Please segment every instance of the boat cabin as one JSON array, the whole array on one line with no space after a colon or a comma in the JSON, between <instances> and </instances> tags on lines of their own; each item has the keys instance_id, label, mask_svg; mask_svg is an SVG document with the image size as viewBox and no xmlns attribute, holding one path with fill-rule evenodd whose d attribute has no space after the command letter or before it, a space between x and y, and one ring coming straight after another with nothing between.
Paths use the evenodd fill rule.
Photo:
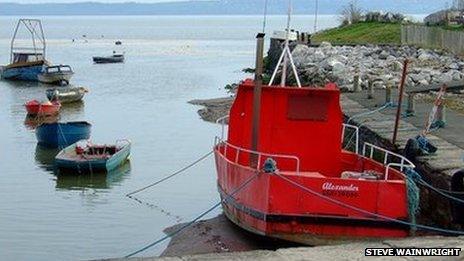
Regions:
<instances>
[{"instance_id":1,"label":"boat cabin","mask_svg":"<svg viewBox=\"0 0 464 261\"><path fill-rule=\"evenodd\" d=\"M58 73L71 73L73 72L71 67L68 65L56 65L54 66L46 66L48 67L44 68L44 72L49 74Z\"/></svg>"},{"instance_id":2,"label":"boat cabin","mask_svg":"<svg viewBox=\"0 0 464 261\"><path fill-rule=\"evenodd\" d=\"M35 62L44 61L44 55L41 53L26 53L20 52L22 53L13 53L13 56L12 63L22 63Z\"/></svg>"},{"instance_id":3,"label":"boat cabin","mask_svg":"<svg viewBox=\"0 0 464 261\"><path fill-rule=\"evenodd\" d=\"M369 154L367 158L342 148L342 141L344 132L343 117L340 105L340 92L336 84L330 83L321 88L309 87L298 88L294 87L266 86L262 87L260 116L256 154L260 154L259 166L263 166L268 157L275 161L277 169L282 172L297 172L301 175L307 176L352 179L376 179L403 180L402 176L396 169L391 168L389 177L385 177L386 168L382 162L389 163L395 160L396 155L373 145L368 144L365 153ZM236 99L230 111L229 126L227 144L227 158L243 166L251 166L252 157L250 152L252 143L253 91L255 87L253 80L247 79L239 87ZM379 161L371 160L378 154L382 154Z\"/></svg>"}]
</instances>

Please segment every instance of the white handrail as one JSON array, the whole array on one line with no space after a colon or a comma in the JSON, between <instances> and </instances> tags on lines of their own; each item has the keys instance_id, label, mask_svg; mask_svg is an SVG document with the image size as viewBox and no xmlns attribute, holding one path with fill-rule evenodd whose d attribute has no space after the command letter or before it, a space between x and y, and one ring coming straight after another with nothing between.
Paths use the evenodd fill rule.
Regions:
<instances>
[{"instance_id":1,"label":"white handrail","mask_svg":"<svg viewBox=\"0 0 464 261\"><path fill-rule=\"evenodd\" d=\"M217 125L218 124L221 124L221 139L224 140L225 120L229 118L229 115L227 115L222 117L221 117L216 120Z\"/></svg>"},{"instance_id":2,"label":"white handrail","mask_svg":"<svg viewBox=\"0 0 464 261\"><path fill-rule=\"evenodd\" d=\"M359 127L354 125L347 124L343 124L342 135L342 145L344 141L345 131L347 128L356 130L355 131L355 138L356 136L355 145L355 153L358 154L359 154ZM351 139L350 140L351 142Z\"/></svg>"},{"instance_id":3,"label":"white handrail","mask_svg":"<svg viewBox=\"0 0 464 261\"><path fill-rule=\"evenodd\" d=\"M279 158L293 160L296 162L296 173L299 174L300 170L300 159L296 156L292 155L278 154L267 153L256 151L251 150L239 147L231 144L225 141L218 137L215 137L215 147L219 145L224 145L224 157L228 158L227 157L227 148L229 147L235 149L237 152L235 156L235 162L233 163L238 163L238 159L239 159L238 155L240 152L244 152L258 156L258 161L256 169L260 170L261 159L263 156L266 157Z\"/></svg>"},{"instance_id":4,"label":"white handrail","mask_svg":"<svg viewBox=\"0 0 464 261\"><path fill-rule=\"evenodd\" d=\"M398 167L402 173L406 167L411 168L415 168L416 166L409 160L405 157L399 154L392 152L388 150L372 144L370 143L364 143L363 150L363 156L367 157L374 160L373 155L374 155L374 151L379 151L385 154L382 162L379 162L386 166L385 171L385 180L387 180L388 179L389 169L393 167ZM394 162L390 163L388 163L389 156L390 157L394 157L401 162L398 163ZM369 150L369 156L365 155Z\"/></svg>"}]
</instances>

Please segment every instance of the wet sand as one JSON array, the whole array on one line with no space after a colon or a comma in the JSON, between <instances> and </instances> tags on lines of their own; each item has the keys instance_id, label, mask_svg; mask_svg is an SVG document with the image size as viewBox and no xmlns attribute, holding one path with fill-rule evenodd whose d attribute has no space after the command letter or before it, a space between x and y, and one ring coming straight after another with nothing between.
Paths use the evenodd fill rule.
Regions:
<instances>
[{"instance_id":1,"label":"wet sand","mask_svg":"<svg viewBox=\"0 0 464 261\"><path fill-rule=\"evenodd\" d=\"M297 244L266 238L252 234L243 230L228 220L223 214L214 218L197 222L184 230L172 238L166 250L161 255L162 257L173 256L179 256L199 254L249 251L256 250L274 250L285 247L293 247L298 246ZM167 234L172 233L185 224L179 224L163 230Z\"/></svg>"}]
</instances>

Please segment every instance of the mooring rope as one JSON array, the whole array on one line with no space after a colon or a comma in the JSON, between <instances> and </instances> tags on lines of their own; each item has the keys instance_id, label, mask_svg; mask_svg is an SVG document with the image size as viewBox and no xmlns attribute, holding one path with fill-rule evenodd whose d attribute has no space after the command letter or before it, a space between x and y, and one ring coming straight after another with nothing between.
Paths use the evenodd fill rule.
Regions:
<instances>
[{"instance_id":1,"label":"mooring rope","mask_svg":"<svg viewBox=\"0 0 464 261\"><path fill-rule=\"evenodd\" d=\"M463 231L452 230L434 227L425 225L417 224L413 224L413 223L389 217L384 215L371 212L360 208L355 206L350 205L335 199L331 198L309 188L304 186L299 183L292 180L276 172L275 175L294 186L306 192L314 195L322 199L343 207L349 209L353 210L362 214L368 215L374 217L382 219L396 223L412 227L416 227L421 229L426 230L447 234L460 235L464 235Z\"/></svg>"},{"instance_id":2,"label":"mooring rope","mask_svg":"<svg viewBox=\"0 0 464 261\"><path fill-rule=\"evenodd\" d=\"M175 231L166 235L163 237L144 247L125 256L125 258L127 258L131 257L148 249L166 240L167 239L172 237L179 233L199 220L215 209L220 206L225 199L222 199L207 210L203 212L195 218L189 222L185 224ZM258 171L257 173L244 182L244 183L234 190L231 194L227 195L226 196L227 200L231 198L236 194L242 190L256 178L260 174Z\"/></svg>"},{"instance_id":3,"label":"mooring rope","mask_svg":"<svg viewBox=\"0 0 464 261\"><path fill-rule=\"evenodd\" d=\"M157 185L177 175L182 173L210 156L213 152L214 151L209 151L209 152L201 157L190 164L171 174L155 182L144 187L131 192L127 194L126 193L126 197L130 197L131 195L136 194L147 189Z\"/></svg>"}]
</instances>

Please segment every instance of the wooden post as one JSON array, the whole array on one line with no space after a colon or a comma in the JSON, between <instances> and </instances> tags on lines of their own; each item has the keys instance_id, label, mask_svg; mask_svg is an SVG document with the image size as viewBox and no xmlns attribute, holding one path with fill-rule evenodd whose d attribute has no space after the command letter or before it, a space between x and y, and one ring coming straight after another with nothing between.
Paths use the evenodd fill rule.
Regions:
<instances>
[{"instance_id":1,"label":"wooden post","mask_svg":"<svg viewBox=\"0 0 464 261\"><path fill-rule=\"evenodd\" d=\"M415 102L414 98L415 94L413 93L408 93L407 109L406 113L409 115L414 115L415 111Z\"/></svg>"},{"instance_id":2,"label":"wooden post","mask_svg":"<svg viewBox=\"0 0 464 261\"><path fill-rule=\"evenodd\" d=\"M391 89L392 89L390 81L389 83L388 81L386 86L385 93L385 104L391 103L392 99L391 101Z\"/></svg>"},{"instance_id":3,"label":"wooden post","mask_svg":"<svg viewBox=\"0 0 464 261\"><path fill-rule=\"evenodd\" d=\"M368 83L368 93L367 98L369 99L373 99L374 97L374 89L372 80L369 80Z\"/></svg>"},{"instance_id":4,"label":"wooden post","mask_svg":"<svg viewBox=\"0 0 464 261\"><path fill-rule=\"evenodd\" d=\"M258 151L259 131L260 127L259 125L260 121L261 99L262 84L263 64L264 37L266 35L263 33L259 33L256 37L257 41L256 54L255 82L253 97L253 104L252 127L252 133L251 142L252 140L251 149L253 151ZM256 167L258 164L257 160L258 158L256 154L250 154L250 162L251 166Z\"/></svg>"},{"instance_id":5,"label":"wooden post","mask_svg":"<svg viewBox=\"0 0 464 261\"><path fill-rule=\"evenodd\" d=\"M392 144L394 145L396 144L398 128L399 126L399 122L401 117L401 113L402 101L404 93L404 87L407 75L407 69L409 61L410 60L406 59L404 61L403 67L403 71L401 80L399 88L399 96L397 110L395 121L394 131L393 133Z\"/></svg>"},{"instance_id":6,"label":"wooden post","mask_svg":"<svg viewBox=\"0 0 464 261\"><path fill-rule=\"evenodd\" d=\"M360 92L361 90L359 82L360 77L358 73L356 73L353 78L353 91L356 92Z\"/></svg>"}]
</instances>

